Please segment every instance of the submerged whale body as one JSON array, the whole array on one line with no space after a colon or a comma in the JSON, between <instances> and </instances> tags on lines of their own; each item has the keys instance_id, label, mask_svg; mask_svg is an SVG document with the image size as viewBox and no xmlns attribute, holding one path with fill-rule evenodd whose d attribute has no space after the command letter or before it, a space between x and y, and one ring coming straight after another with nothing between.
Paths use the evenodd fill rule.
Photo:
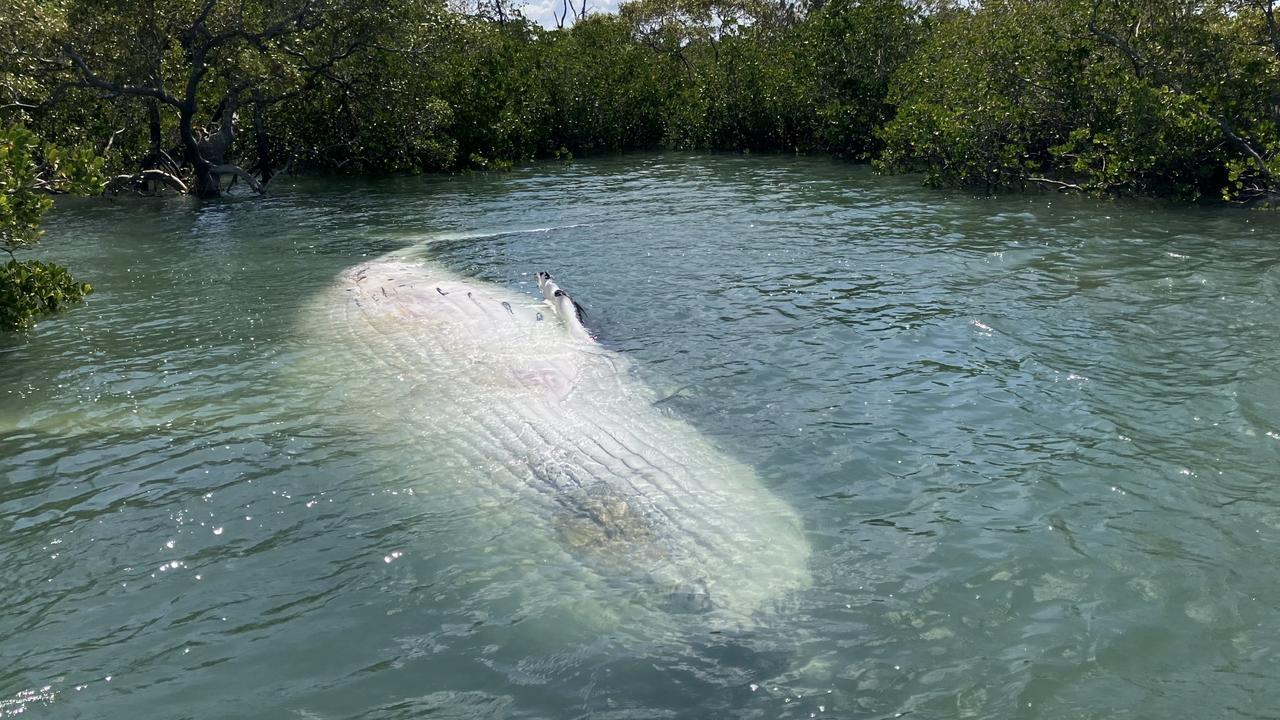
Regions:
<instances>
[{"instance_id":1,"label":"submerged whale body","mask_svg":"<svg viewBox=\"0 0 1280 720\"><path fill-rule=\"evenodd\" d=\"M668 613L716 614L739 624L775 608L780 600L809 582L809 548L794 510L767 490L750 468L722 454L689 425L654 406L655 394L635 378L625 358L597 344L584 327L582 309L546 272L537 275L543 301L499 286L463 277L421 259L391 255L349 268L313 308L313 326L326 346L356 354L346 395L380 411L414 445L448 471L449 492L471 492L492 500L493 511L509 517L496 537L520 531L531 550L549 547L570 565L608 586L628 588L623 604Z\"/></svg>"}]
</instances>

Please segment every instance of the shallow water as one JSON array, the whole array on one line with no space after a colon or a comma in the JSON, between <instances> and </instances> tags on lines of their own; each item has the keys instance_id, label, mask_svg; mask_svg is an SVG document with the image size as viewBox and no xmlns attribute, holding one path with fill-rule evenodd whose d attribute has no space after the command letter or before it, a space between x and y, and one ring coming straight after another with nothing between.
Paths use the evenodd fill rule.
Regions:
<instances>
[{"instance_id":1,"label":"shallow water","mask_svg":"<svg viewBox=\"0 0 1280 720\"><path fill-rule=\"evenodd\" d=\"M1034 196L973 197L918 189L913 178L879 178L857 167L815 159L660 155L538 166L508 175L368 181L300 179L265 198L197 205L180 199L67 202L53 214L40 256L65 262L97 288L88 305L0 345L0 717L102 718L891 717L964 718L1273 717L1280 709L1280 346L1278 218L1230 209ZM386 251L419 243L449 269L534 294L534 271L548 268L587 308L589 325L607 346L631 359L667 411L746 464L804 520L814 584L757 628L739 635L701 633L692 619L683 642L654 644L574 633L572 606L560 608L566 633L552 640L523 636L504 569L527 561L516 533L476 539L437 496L428 467L335 420L342 388L301 378L321 350L298 336L306 304L344 268Z\"/></svg>"}]
</instances>

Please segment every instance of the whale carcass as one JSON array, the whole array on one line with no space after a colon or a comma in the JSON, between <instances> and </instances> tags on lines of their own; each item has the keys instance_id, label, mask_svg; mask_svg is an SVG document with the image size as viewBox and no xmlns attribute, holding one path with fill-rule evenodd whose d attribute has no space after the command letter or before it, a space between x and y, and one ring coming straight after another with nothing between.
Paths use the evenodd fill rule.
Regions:
<instances>
[{"instance_id":1,"label":"whale carcass","mask_svg":"<svg viewBox=\"0 0 1280 720\"><path fill-rule=\"evenodd\" d=\"M312 307L310 323L324 347L351 353L343 393L399 428L402 437L448 472L449 492L471 492L487 498L526 535L537 534L583 572L622 589L627 602L665 612L715 613L739 623L777 606L777 602L809 582L809 548L794 510L764 487L752 469L720 452L687 423L654 405L656 395L638 380L625 357L596 343L583 326L581 308L544 272L537 276L544 299L461 276L428 261L394 254L351 267Z\"/></svg>"}]
</instances>

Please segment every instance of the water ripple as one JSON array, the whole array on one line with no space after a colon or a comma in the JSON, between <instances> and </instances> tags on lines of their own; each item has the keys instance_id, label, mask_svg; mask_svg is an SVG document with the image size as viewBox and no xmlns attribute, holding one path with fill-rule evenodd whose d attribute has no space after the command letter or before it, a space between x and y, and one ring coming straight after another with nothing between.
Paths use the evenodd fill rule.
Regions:
<instances>
[{"instance_id":1,"label":"water ripple","mask_svg":"<svg viewBox=\"0 0 1280 720\"><path fill-rule=\"evenodd\" d=\"M874 177L862 169L815 159L667 154L541 166L505 175L371 180L300 179L265 200L198 205L185 200L72 201L55 212L43 251L95 282L89 306L0 343L0 648L0 716L409 718L414 717L852 717L1268 716L1280 701L1274 548L1280 537L1280 337L1272 308L1280 290L1273 217L1215 208L1033 196L978 197L920 191L911 179ZM321 358L295 328L304 304L340 270L374 254L412 246L460 271L536 294L533 271L550 269L587 307L593 331L628 357L669 411L748 464L806 520L816 582L776 624L742 636L693 634L680 646L591 633L581 619L593 592L505 524L476 531L496 501L463 489L407 435L369 437L342 399L364 368L326 368L327 386L306 381Z\"/></svg>"}]
</instances>

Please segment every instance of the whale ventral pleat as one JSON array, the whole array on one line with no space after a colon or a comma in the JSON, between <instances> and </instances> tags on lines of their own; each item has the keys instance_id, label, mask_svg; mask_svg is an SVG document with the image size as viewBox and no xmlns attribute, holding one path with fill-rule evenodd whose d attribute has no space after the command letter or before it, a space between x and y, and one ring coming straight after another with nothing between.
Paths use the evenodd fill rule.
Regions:
<instances>
[{"instance_id":1,"label":"whale ventral pleat","mask_svg":"<svg viewBox=\"0 0 1280 720\"><path fill-rule=\"evenodd\" d=\"M595 341L585 325L586 310L545 271L537 272L540 288L501 286L458 275L445 267L390 258L358 266L321 297L306 325L328 353L322 379L341 371L341 399L351 407L336 419L404 442L375 443L393 453L420 453L424 462L443 466L430 477L448 493L476 493L488 509L494 496L504 498L491 511L474 516L477 553L497 536L518 554L527 540L530 558L564 564L532 575L556 592L590 590L593 601L626 603L608 614L685 627L749 626L775 610L779 600L810 585L809 548L799 516L783 499L770 493L751 467L728 457L677 415L653 408L653 395L623 356ZM371 353L380 360L358 373L345 372L349 359L362 362ZM471 508L471 495L459 494L458 501ZM667 618L706 612L709 618Z\"/></svg>"}]
</instances>

